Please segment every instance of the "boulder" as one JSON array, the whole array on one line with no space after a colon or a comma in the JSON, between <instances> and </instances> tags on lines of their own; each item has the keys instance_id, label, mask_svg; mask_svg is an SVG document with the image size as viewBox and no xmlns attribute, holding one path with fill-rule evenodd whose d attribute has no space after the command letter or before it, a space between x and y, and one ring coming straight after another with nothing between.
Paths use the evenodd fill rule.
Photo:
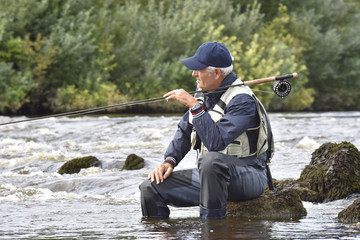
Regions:
<instances>
[{"instance_id":1,"label":"boulder","mask_svg":"<svg viewBox=\"0 0 360 240\"><path fill-rule=\"evenodd\" d=\"M330 201L344 198L354 193L360 193L360 153L356 147L352 144L347 142L343 142L339 144L333 143L325 143L312 153L311 163L305 167L297 181L301 186L309 189L318 194L317 198L317 202ZM312 199L302 198L308 201Z\"/></svg>"},{"instance_id":2,"label":"boulder","mask_svg":"<svg viewBox=\"0 0 360 240\"><path fill-rule=\"evenodd\" d=\"M226 216L239 217L250 219L284 220L294 219L299 219L307 214L306 210L303 205L299 194L297 190L290 187L286 187L286 183L282 185L277 181L274 182L275 187L275 191L270 191L266 190L260 197L250 200L238 202L228 202L226 212Z\"/></svg>"},{"instance_id":3,"label":"boulder","mask_svg":"<svg viewBox=\"0 0 360 240\"><path fill-rule=\"evenodd\" d=\"M270 191L266 190L259 198L235 203L233 202L228 202L226 216L244 217L251 219L279 219L283 220L290 219L298 219L306 215L306 210L303 206L302 201L320 202L344 198L355 193L360 193L360 153L356 147L352 144L347 142L343 142L339 144L333 143L325 143L313 152L310 164L306 166L297 180L284 180L278 181L274 179L275 191ZM359 221L360 200L358 199L347 209L338 214L341 221L352 222Z\"/></svg>"},{"instance_id":4,"label":"boulder","mask_svg":"<svg viewBox=\"0 0 360 240\"><path fill-rule=\"evenodd\" d=\"M317 202L321 202L320 196L317 192L310 189L303 183L298 181L299 180L279 180L279 181L274 179L274 184L276 188L283 189L291 189L297 192L297 193L302 201Z\"/></svg>"},{"instance_id":5,"label":"boulder","mask_svg":"<svg viewBox=\"0 0 360 240\"><path fill-rule=\"evenodd\" d=\"M338 219L340 222L347 223L359 223L360 221L360 198L358 198L348 207L340 212L338 215Z\"/></svg>"},{"instance_id":6,"label":"boulder","mask_svg":"<svg viewBox=\"0 0 360 240\"><path fill-rule=\"evenodd\" d=\"M76 158L69 161L62 165L60 169L58 171L59 174L68 174L79 173L82 168L99 167L103 166L102 165L102 164L96 157L90 156L85 156L87 157Z\"/></svg>"},{"instance_id":7,"label":"boulder","mask_svg":"<svg viewBox=\"0 0 360 240\"><path fill-rule=\"evenodd\" d=\"M145 164L144 163L144 159L140 157L135 154L130 154L126 159L124 164L123 169L130 170L135 170L143 168Z\"/></svg>"}]
</instances>

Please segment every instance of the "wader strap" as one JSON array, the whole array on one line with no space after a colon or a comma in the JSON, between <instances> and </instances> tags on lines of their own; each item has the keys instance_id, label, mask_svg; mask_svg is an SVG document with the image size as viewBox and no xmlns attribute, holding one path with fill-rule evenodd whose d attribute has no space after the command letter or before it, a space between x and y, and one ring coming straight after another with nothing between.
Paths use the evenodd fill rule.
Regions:
<instances>
[{"instance_id":1,"label":"wader strap","mask_svg":"<svg viewBox=\"0 0 360 240\"><path fill-rule=\"evenodd\" d=\"M268 163L266 163L266 171L268 183L269 190L274 190L274 184L273 182L271 173Z\"/></svg>"}]
</instances>

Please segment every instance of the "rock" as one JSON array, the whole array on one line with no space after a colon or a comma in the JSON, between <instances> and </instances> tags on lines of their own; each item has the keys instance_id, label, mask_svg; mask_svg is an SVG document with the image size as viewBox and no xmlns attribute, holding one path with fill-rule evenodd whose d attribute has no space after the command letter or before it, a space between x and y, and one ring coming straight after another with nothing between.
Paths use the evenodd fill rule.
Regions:
<instances>
[{"instance_id":1,"label":"rock","mask_svg":"<svg viewBox=\"0 0 360 240\"><path fill-rule=\"evenodd\" d=\"M306 166L298 180L286 180L278 181L274 179L275 191L267 191L258 198L247 201L234 203L228 201L227 212L227 216L243 217L253 219L298 219L306 215L306 210L303 206L302 201L320 202L344 198L355 193L360 193L360 153L356 147L352 144L347 142L343 142L339 144L331 143L325 143L313 152L310 164ZM339 213L339 220L345 222L359 222L360 214L360 199L357 199L349 208Z\"/></svg>"},{"instance_id":2,"label":"rock","mask_svg":"<svg viewBox=\"0 0 360 240\"><path fill-rule=\"evenodd\" d=\"M267 191L258 198L246 201L236 202L228 202L226 212L226 216L239 217L253 219L283 220L295 219L299 219L307 214L306 210L303 205L299 194L297 190L295 189L284 187L286 185L279 185L279 182L275 181L275 191Z\"/></svg>"},{"instance_id":3,"label":"rock","mask_svg":"<svg viewBox=\"0 0 360 240\"><path fill-rule=\"evenodd\" d=\"M356 147L352 144L347 142L343 142L339 144L331 143L325 143L312 153L311 163L304 168L297 182L302 186L318 193L318 202L341 199L346 197L354 193L360 193L360 153Z\"/></svg>"},{"instance_id":4,"label":"rock","mask_svg":"<svg viewBox=\"0 0 360 240\"><path fill-rule=\"evenodd\" d=\"M347 223L359 223L360 221L360 198L358 198L348 207L340 212L338 215L338 219L340 222Z\"/></svg>"},{"instance_id":5,"label":"rock","mask_svg":"<svg viewBox=\"0 0 360 240\"><path fill-rule=\"evenodd\" d=\"M62 165L60 169L58 171L59 174L68 174L79 173L82 168L99 167L101 167L102 163L95 157L91 156L86 156L88 157L84 157L73 159L69 161Z\"/></svg>"},{"instance_id":6,"label":"rock","mask_svg":"<svg viewBox=\"0 0 360 240\"><path fill-rule=\"evenodd\" d=\"M123 169L130 170L135 170L140 169L144 167L144 159L140 157L135 154L130 154L126 159L124 164Z\"/></svg>"},{"instance_id":7,"label":"rock","mask_svg":"<svg viewBox=\"0 0 360 240\"><path fill-rule=\"evenodd\" d=\"M304 183L300 182L297 180L283 180L277 181L279 180L274 180L274 186L275 184L276 188L283 189L292 189L297 192L300 197L302 201L319 202L321 201L320 196L318 193L318 192L312 190L306 187Z\"/></svg>"}]
</instances>

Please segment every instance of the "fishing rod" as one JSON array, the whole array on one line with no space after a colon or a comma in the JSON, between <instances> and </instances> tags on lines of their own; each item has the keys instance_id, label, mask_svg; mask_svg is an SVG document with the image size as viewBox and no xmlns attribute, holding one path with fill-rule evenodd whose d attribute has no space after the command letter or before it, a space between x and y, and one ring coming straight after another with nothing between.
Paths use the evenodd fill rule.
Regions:
<instances>
[{"instance_id":1,"label":"fishing rod","mask_svg":"<svg viewBox=\"0 0 360 240\"><path fill-rule=\"evenodd\" d=\"M291 84L285 79L294 78L298 78L298 73L292 73L294 74L289 74L281 76L269 77L246 81L239 84L229 85L221 87L204 90L200 90L189 92L190 95L194 95L198 93L203 93L216 90L222 90L237 86L250 86L268 82L274 82L273 89L276 95L282 97L286 97L290 93L291 89ZM122 103L100 107L91 108L87 109L74 111L63 113L49 115L45 116L37 117L21 120L8 122L4 123L0 123L0 126L13 124L26 122L40 120L49 118L53 118L65 116L74 116L87 114L111 109L115 108L131 106L137 105L157 102L162 101L166 99L166 97L157 97L148 99Z\"/></svg>"},{"instance_id":2,"label":"fishing rod","mask_svg":"<svg viewBox=\"0 0 360 240\"><path fill-rule=\"evenodd\" d=\"M250 86L268 82L274 82L273 86L273 90L277 96L281 97L285 97L289 94L291 90L291 86L290 82L286 81L286 79L293 78L297 78L299 74L295 73L292 73L294 74L289 74L280 76L270 77L246 81L239 84L230 85L211 89L205 90L201 90L192 92L188 92L191 94L208 92L209 91L217 90L226 89L230 87L241 86Z\"/></svg>"}]
</instances>

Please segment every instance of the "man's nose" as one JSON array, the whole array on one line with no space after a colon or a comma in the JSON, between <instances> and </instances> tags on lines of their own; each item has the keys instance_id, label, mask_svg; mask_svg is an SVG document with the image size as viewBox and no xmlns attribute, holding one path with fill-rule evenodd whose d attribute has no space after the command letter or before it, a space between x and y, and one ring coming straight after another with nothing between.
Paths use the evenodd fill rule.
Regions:
<instances>
[{"instance_id":1,"label":"man's nose","mask_svg":"<svg viewBox=\"0 0 360 240\"><path fill-rule=\"evenodd\" d=\"M197 75L197 70L193 70L192 75L194 77L198 76Z\"/></svg>"}]
</instances>

